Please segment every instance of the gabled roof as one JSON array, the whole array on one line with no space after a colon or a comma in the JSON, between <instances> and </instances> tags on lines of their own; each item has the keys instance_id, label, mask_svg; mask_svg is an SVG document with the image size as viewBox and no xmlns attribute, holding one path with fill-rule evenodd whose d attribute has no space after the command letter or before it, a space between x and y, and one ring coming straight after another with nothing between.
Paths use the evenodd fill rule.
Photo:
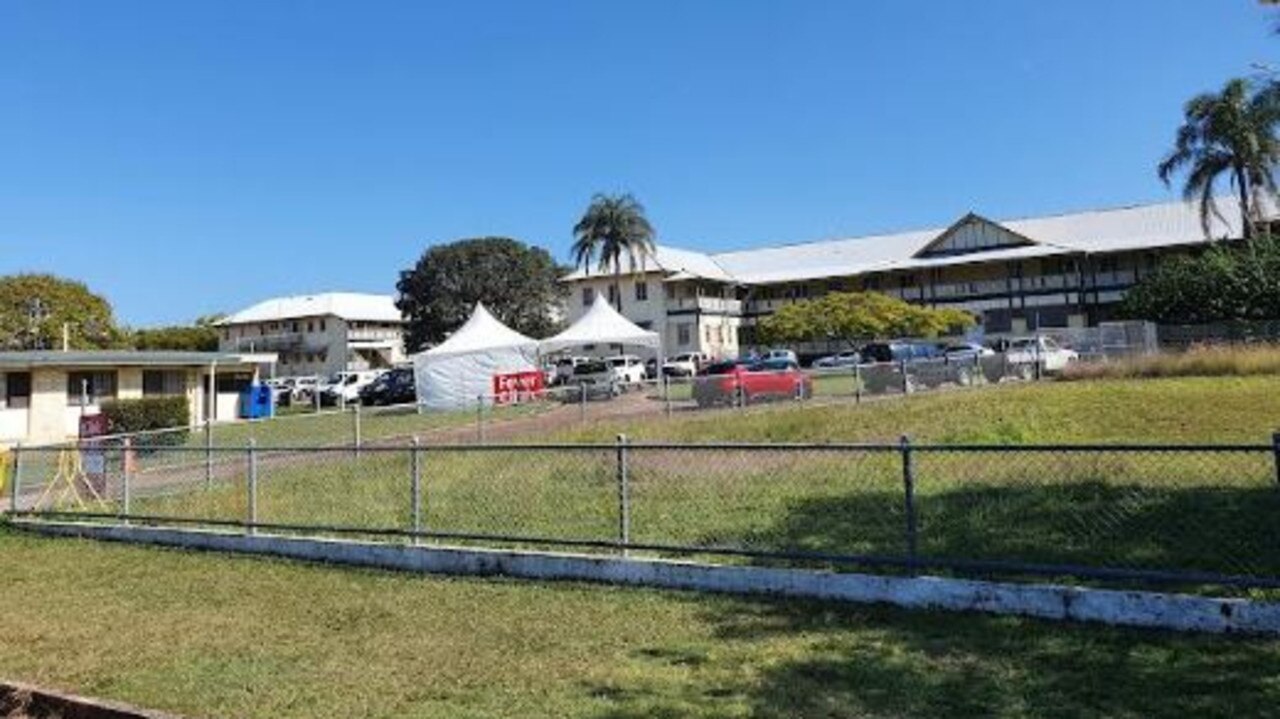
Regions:
<instances>
[{"instance_id":1,"label":"gabled roof","mask_svg":"<svg viewBox=\"0 0 1280 719\"><path fill-rule=\"evenodd\" d=\"M963 254L1034 245L1035 241L973 212L969 212L914 254L913 257L920 258ZM946 245L955 239L960 238L962 234L976 232L994 240L994 243L980 248L947 250Z\"/></svg>"},{"instance_id":2,"label":"gabled roof","mask_svg":"<svg viewBox=\"0 0 1280 719\"><path fill-rule=\"evenodd\" d=\"M265 300L218 321L216 325L229 325L276 321L312 317L334 316L349 321L401 322L403 318L395 303L394 297L387 295L340 292L332 292L307 295L289 296Z\"/></svg>"},{"instance_id":3,"label":"gabled roof","mask_svg":"<svg viewBox=\"0 0 1280 719\"><path fill-rule=\"evenodd\" d=\"M644 258L643 266L637 262L636 271L659 272L666 274L682 273L690 277L716 280L730 283L734 280L709 254L661 245L655 245L654 253ZM566 280L583 279L590 276L605 276L609 274L593 271L589 274L580 267L561 279ZM623 272L627 273L630 268L626 267L624 262Z\"/></svg>"},{"instance_id":4,"label":"gabled roof","mask_svg":"<svg viewBox=\"0 0 1280 719\"><path fill-rule=\"evenodd\" d=\"M697 277L744 284L766 284L847 276L875 272L1082 253L1093 254L1203 244L1207 243L1196 205L1180 201L996 221L970 212L951 226L708 254L662 246L656 256L660 267L671 275ZM1024 242L968 253L929 255L924 251L959 229L980 221ZM1217 200L1222 219L1214 218L1210 228L1213 239L1242 237L1237 199L1223 196ZM1276 207L1268 206L1263 214L1270 218L1278 217ZM577 279L585 276L579 271L565 279Z\"/></svg>"}]
</instances>

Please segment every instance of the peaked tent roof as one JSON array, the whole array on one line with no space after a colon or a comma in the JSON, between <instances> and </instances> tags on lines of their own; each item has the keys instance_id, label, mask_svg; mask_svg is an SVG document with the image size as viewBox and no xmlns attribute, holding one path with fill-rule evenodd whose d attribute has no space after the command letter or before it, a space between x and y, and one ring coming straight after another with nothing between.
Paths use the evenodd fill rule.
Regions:
<instances>
[{"instance_id":1,"label":"peaked tent roof","mask_svg":"<svg viewBox=\"0 0 1280 719\"><path fill-rule=\"evenodd\" d=\"M477 302L472 314L464 324L442 343L424 352L426 356L434 357L469 353L504 347L532 347L538 344L537 341L511 329L494 317L481 303Z\"/></svg>"},{"instance_id":2,"label":"peaked tent roof","mask_svg":"<svg viewBox=\"0 0 1280 719\"><path fill-rule=\"evenodd\" d=\"M601 295L597 295L592 307L580 318L569 327L560 333L539 343L539 350L545 353L556 351L570 347L592 344L626 344L656 347L660 346L660 339L657 333L642 329L624 317Z\"/></svg>"}]
</instances>

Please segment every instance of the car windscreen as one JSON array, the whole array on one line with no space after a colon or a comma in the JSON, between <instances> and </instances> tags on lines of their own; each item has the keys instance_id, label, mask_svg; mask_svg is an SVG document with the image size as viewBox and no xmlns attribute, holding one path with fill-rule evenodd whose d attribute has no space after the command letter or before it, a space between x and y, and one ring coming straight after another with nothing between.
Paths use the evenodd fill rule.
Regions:
<instances>
[{"instance_id":1,"label":"car windscreen","mask_svg":"<svg viewBox=\"0 0 1280 719\"><path fill-rule=\"evenodd\" d=\"M580 363L574 370L574 375L584 375L602 373L609 371L610 369L609 365L602 361L596 360Z\"/></svg>"},{"instance_id":2,"label":"car windscreen","mask_svg":"<svg viewBox=\"0 0 1280 719\"><path fill-rule=\"evenodd\" d=\"M720 375L732 373L738 367L743 363L732 361L715 363L706 368L705 374L710 375Z\"/></svg>"}]
</instances>

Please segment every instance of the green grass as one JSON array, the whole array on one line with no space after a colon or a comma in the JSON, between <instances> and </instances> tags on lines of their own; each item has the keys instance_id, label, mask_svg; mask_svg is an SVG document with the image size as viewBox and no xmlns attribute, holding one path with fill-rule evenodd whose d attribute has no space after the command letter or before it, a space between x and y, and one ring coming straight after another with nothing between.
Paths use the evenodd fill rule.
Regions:
<instances>
[{"instance_id":1,"label":"green grass","mask_svg":"<svg viewBox=\"0 0 1280 719\"><path fill-rule=\"evenodd\" d=\"M1251 376L1015 384L888 398L855 405L848 401L764 406L710 413L682 412L671 421L660 416L642 420L603 421L559 435L570 440L610 441L620 431L634 438L677 441L895 441L904 433L917 440L951 443L1003 441L1017 443L1116 442L1183 443L1224 442L1267 442L1280 425L1280 376Z\"/></svg>"},{"instance_id":2,"label":"green grass","mask_svg":"<svg viewBox=\"0 0 1280 719\"><path fill-rule=\"evenodd\" d=\"M195 716L282 717L905 717L1109 717L1264 716L1280 702L1280 642L1172 634L971 615L956 615L800 602L780 602L595 586L425 577L24 536L0 530L5 579L0 588L6 619L0 641L0 676Z\"/></svg>"},{"instance_id":3,"label":"green grass","mask_svg":"<svg viewBox=\"0 0 1280 719\"><path fill-rule=\"evenodd\" d=\"M1068 368L1064 375L1067 380L1084 380L1132 378L1205 377L1280 375L1280 347L1266 344L1253 346L1221 346L1197 347L1181 353L1166 353L1128 358L1104 363L1078 363Z\"/></svg>"},{"instance_id":4,"label":"green grass","mask_svg":"<svg viewBox=\"0 0 1280 719\"><path fill-rule=\"evenodd\" d=\"M1235 455L1144 453L1113 455L1038 453L918 453L915 462L921 550L932 556L1280 576L1280 541L1274 527L1280 506L1271 451ZM768 441L893 441L902 430L923 441L1017 444L1031 442L1263 442L1280 418L1280 378L1226 378L1025 385L931 395L853 406L782 405L625 423L603 421L552 438L609 442L618 430L640 439ZM634 542L702 547L903 555L902 461L896 452L782 452L639 448L630 452L631 534ZM425 527L434 531L608 541L616 537L618 519L615 451L608 449L464 452L427 451L422 458ZM260 522L379 529L409 529L411 522L408 454L334 451L302 455L266 449L259 452L258 515ZM241 521L247 514L244 456L219 454L218 482L206 489L199 456L185 470L145 456L134 489L133 513ZM171 479L178 484L147 488L152 477ZM30 469L23 474L29 484L38 481Z\"/></svg>"}]
</instances>

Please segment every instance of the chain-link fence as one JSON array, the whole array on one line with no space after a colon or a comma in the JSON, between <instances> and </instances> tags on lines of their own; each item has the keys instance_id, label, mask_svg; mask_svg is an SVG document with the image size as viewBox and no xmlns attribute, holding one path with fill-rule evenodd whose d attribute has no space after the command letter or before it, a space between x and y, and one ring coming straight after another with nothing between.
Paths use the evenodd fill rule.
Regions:
<instances>
[{"instance_id":1,"label":"chain-link fence","mask_svg":"<svg viewBox=\"0 0 1280 719\"><path fill-rule=\"evenodd\" d=\"M8 503L19 515L170 524L197 524L313 534L352 534L406 541L470 542L490 546L564 547L757 563L795 563L951 572L967 576L1045 576L1133 584L1159 582L1196 586L1280 588L1280 438L1266 444L1225 446L965 446L901 444L850 445L629 443L621 437L616 444L422 444L413 439L358 447L186 446L99 445L20 449L10 455Z\"/></svg>"}]
</instances>

